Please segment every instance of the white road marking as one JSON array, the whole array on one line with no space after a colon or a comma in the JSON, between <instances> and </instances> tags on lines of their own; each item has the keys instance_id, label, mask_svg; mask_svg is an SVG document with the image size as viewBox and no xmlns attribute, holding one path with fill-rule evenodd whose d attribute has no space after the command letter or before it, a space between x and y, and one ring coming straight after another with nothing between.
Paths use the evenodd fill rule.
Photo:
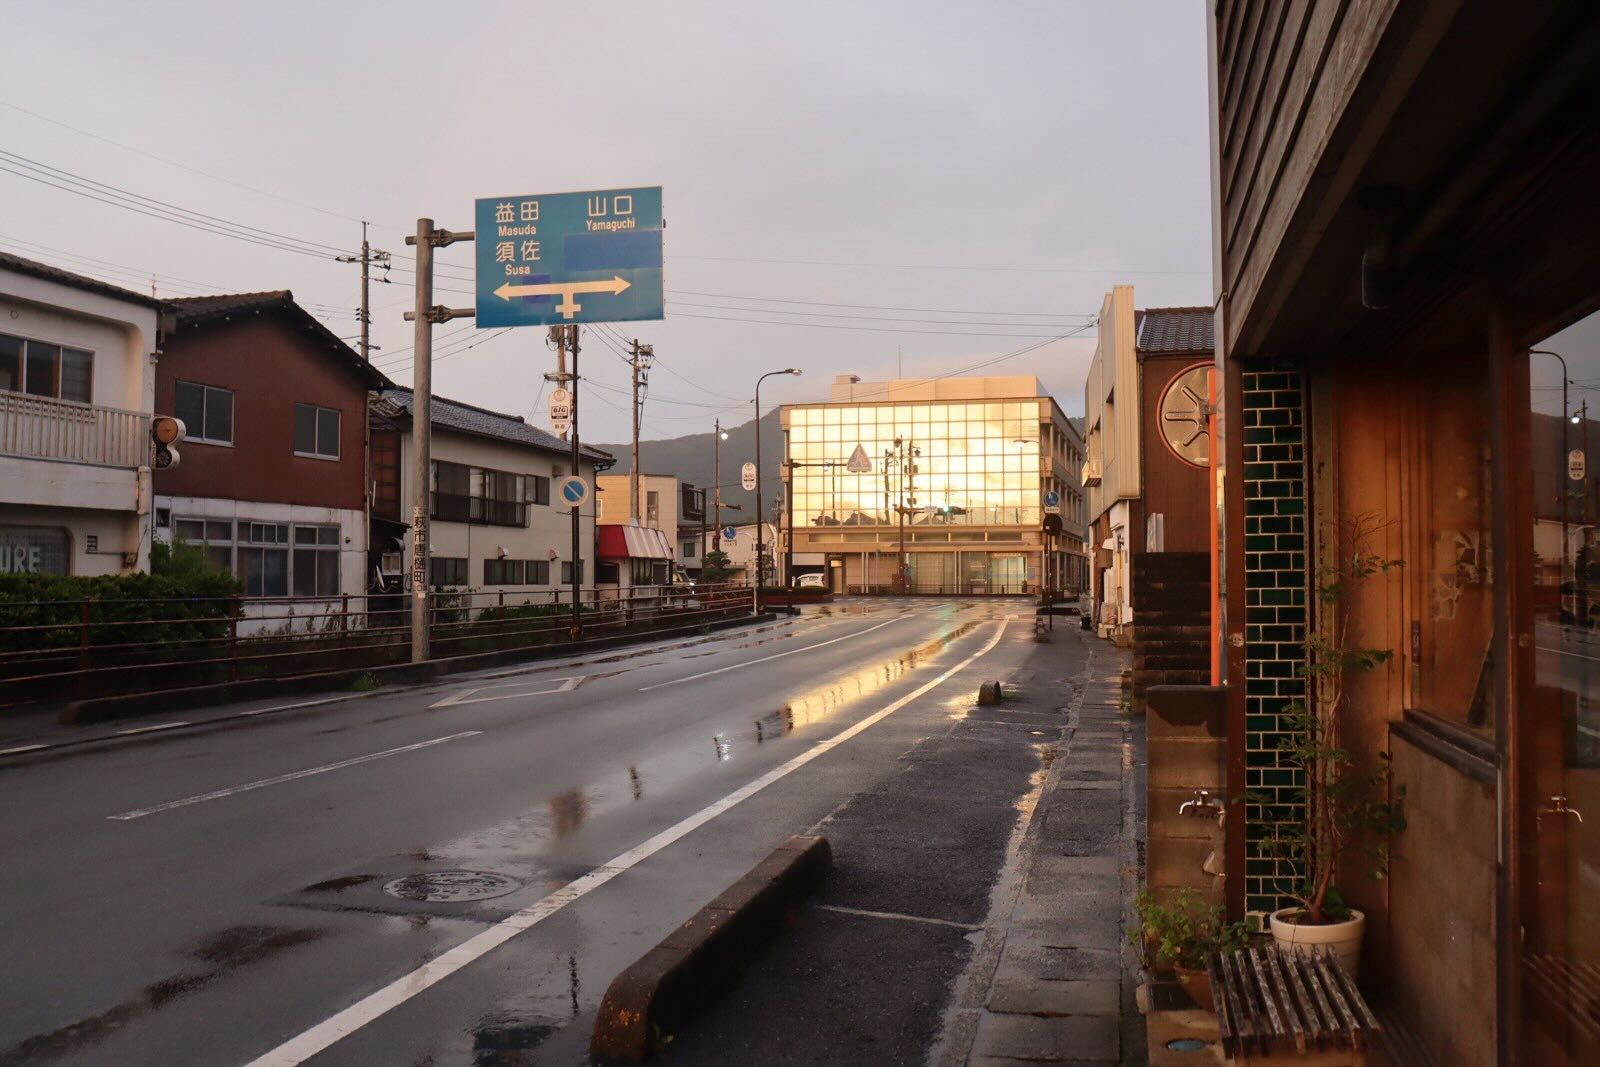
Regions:
<instances>
[{"instance_id":1,"label":"white road marking","mask_svg":"<svg viewBox=\"0 0 1600 1067\"><path fill-rule=\"evenodd\" d=\"M667 687L751 666L859 637L900 620L891 619L851 634L795 649L748 661L641 688L641 692Z\"/></svg>"},{"instance_id":2,"label":"white road marking","mask_svg":"<svg viewBox=\"0 0 1600 1067\"><path fill-rule=\"evenodd\" d=\"M45 749L50 746L43 744L26 744L0 750L0 756L17 754Z\"/></svg>"},{"instance_id":3,"label":"white road marking","mask_svg":"<svg viewBox=\"0 0 1600 1067\"><path fill-rule=\"evenodd\" d=\"M127 736L164 730L190 725L189 721L177 721L120 730L115 732L117 736Z\"/></svg>"},{"instance_id":4,"label":"white road marking","mask_svg":"<svg viewBox=\"0 0 1600 1067\"><path fill-rule=\"evenodd\" d=\"M843 906L826 904L816 904L817 909L838 913L864 917L937 925L958 929L970 932L984 929L981 925L968 924L950 920L888 912L853 908Z\"/></svg>"},{"instance_id":5,"label":"white road marking","mask_svg":"<svg viewBox=\"0 0 1600 1067\"><path fill-rule=\"evenodd\" d=\"M296 1067L538 923L674 843L761 790L849 740L958 673L997 646L1009 620L1000 620L996 633L981 649L892 703L684 819L523 910L517 912L250 1062L246 1067Z\"/></svg>"},{"instance_id":6,"label":"white road marking","mask_svg":"<svg viewBox=\"0 0 1600 1067\"><path fill-rule=\"evenodd\" d=\"M545 679L541 681L561 683L551 688L531 689L525 688L530 682L514 682L468 688L431 705L430 710L454 706L551 694L570 691L582 683L586 676L577 675L561 678ZM493 696L473 697L476 693L505 688L517 688L517 692L501 694Z\"/></svg>"},{"instance_id":7,"label":"white road marking","mask_svg":"<svg viewBox=\"0 0 1600 1067\"><path fill-rule=\"evenodd\" d=\"M1600 662L1600 658L1592 656L1588 656L1558 648L1554 648L1545 646L1535 646L1537 650L1544 651L1570 658L1574 658L1581 659L1592 662Z\"/></svg>"},{"instance_id":8,"label":"white road marking","mask_svg":"<svg viewBox=\"0 0 1600 1067\"><path fill-rule=\"evenodd\" d=\"M358 695L342 694L335 696L241 711L230 717L251 717L274 712L319 706L359 699Z\"/></svg>"},{"instance_id":9,"label":"white road marking","mask_svg":"<svg viewBox=\"0 0 1600 1067\"><path fill-rule=\"evenodd\" d=\"M107 816L109 820L126 821L207 801L220 799L274 785L281 784L395 755L418 750L459 739L478 735L483 731L471 730L433 739L247 783L127 812Z\"/></svg>"}]
</instances>

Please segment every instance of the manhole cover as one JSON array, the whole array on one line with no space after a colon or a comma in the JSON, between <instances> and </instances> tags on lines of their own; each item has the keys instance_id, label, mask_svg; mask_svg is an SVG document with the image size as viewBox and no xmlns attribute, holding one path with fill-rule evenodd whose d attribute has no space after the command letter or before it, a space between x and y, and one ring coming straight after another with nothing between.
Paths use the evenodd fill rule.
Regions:
<instances>
[{"instance_id":1,"label":"manhole cover","mask_svg":"<svg viewBox=\"0 0 1600 1067\"><path fill-rule=\"evenodd\" d=\"M406 900L424 902L460 902L487 899L509 894L520 888L520 883L509 877L491 872L467 870L444 870L408 876L388 882L383 888L385 893Z\"/></svg>"}]
</instances>

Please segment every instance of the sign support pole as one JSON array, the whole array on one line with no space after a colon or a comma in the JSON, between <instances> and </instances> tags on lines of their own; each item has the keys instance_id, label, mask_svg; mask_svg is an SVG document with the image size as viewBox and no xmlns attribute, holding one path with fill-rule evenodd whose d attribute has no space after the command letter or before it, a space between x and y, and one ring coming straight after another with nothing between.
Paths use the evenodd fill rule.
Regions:
<instances>
[{"instance_id":1,"label":"sign support pole","mask_svg":"<svg viewBox=\"0 0 1600 1067\"><path fill-rule=\"evenodd\" d=\"M571 552L572 620L568 631L572 640L577 641L582 635L581 607L581 591L582 571L585 561L581 554L581 505L575 505L571 510ZM579 388L578 358L579 350L579 327L574 324L566 327L566 341L571 357L571 463L573 476L581 477L578 398Z\"/></svg>"}]
</instances>

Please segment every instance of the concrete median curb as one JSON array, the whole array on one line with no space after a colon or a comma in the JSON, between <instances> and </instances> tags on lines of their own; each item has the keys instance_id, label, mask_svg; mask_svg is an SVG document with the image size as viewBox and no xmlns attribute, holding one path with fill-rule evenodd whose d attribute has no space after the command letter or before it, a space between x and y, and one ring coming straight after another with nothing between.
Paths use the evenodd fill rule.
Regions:
<instances>
[{"instance_id":1,"label":"concrete median curb","mask_svg":"<svg viewBox=\"0 0 1600 1067\"><path fill-rule=\"evenodd\" d=\"M832 850L826 837L797 835L791 838L661 942L616 977L602 999L591 1042L593 1055L636 1062L646 1059L687 1017L737 980L744 968L789 924L800 901L818 887L832 868Z\"/></svg>"}]
</instances>

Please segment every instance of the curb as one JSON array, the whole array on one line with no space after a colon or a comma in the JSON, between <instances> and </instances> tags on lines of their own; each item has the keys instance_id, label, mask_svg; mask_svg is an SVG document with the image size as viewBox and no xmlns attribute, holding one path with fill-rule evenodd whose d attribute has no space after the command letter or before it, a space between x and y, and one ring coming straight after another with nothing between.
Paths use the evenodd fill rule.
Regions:
<instances>
[{"instance_id":1,"label":"curb","mask_svg":"<svg viewBox=\"0 0 1600 1067\"><path fill-rule=\"evenodd\" d=\"M708 629L717 631L771 620L768 616L743 616L658 630L582 640L569 643L502 650L409 663L345 669L276 678L212 684L150 692L91 698L65 704L57 721L63 725L83 725L210 704L234 702L280 695L323 691L349 684L370 672L383 684L425 683L458 672L490 666L559 658L576 653L626 645Z\"/></svg>"},{"instance_id":2,"label":"curb","mask_svg":"<svg viewBox=\"0 0 1600 1067\"><path fill-rule=\"evenodd\" d=\"M602 999L589 1049L593 1055L638 1062L654 1053L663 1035L669 1035L697 1010L734 982L747 964L793 920L793 914L800 901L819 886L833 865L831 847L826 837L795 835L614 979Z\"/></svg>"}]
</instances>

